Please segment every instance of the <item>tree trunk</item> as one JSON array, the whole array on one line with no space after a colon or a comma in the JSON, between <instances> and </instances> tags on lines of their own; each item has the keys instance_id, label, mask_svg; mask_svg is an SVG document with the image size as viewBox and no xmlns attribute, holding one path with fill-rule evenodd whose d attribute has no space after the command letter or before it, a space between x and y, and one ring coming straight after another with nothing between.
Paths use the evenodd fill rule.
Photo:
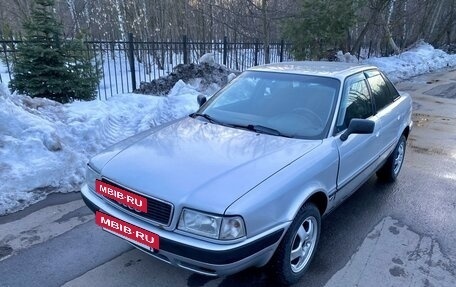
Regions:
<instances>
[{"instance_id":1,"label":"tree trunk","mask_svg":"<svg viewBox=\"0 0 456 287\"><path fill-rule=\"evenodd\" d=\"M262 0L262 4L261 9L263 25L263 36L264 54L265 64L269 64L270 62L270 22L268 18L267 7L267 0Z\"/></svg>"},{"instance_id":2,"label":"tree trunk","mask_svg":"<svg viewBox=\"0 0 456 287\"><path fill-rule=\"evenodd\" d=\"M356 53L356 52L359 48L363 40L371 25L371 18L372 20L371 16L361 31L351 49L350 52L352 54Z\"/></svg>"},{"instance_id":3,"label":"tree trunk","mask_svg":"<svg viewBox=\"0 0 456 287\"><path fill-rule=\"evenodd\" d=\"M441 19L441 13L443 5L443 1L441 0L439 0L437 4L436 2L437 6L438 4L437 8L433 14L432 21L430 27L429 33L429 37L433 37L432 36L434 33L436 25L439 19Z\"/></svg>"},{"instance_id":4,"label":"tree trunk","mask_svg":"<svg viewBox=\"0 0 456 287\"><path fill-rule=\"evenodd\" d=\"M394 11L394 7L396 0L391 0L389 4L390 5L388 11L386 24L385 26L386 34L388 41L389 44L392 48L394 52L394 54L398 54L400 53L400 49L395 42L393 36L391 32L391 18Z\"/></svg>"},{"instance_id":5,"label":"tree trunk","mask_svg":"<svg viewBox=\"0 0 456 287\"><path fill-rule=\"evenodd\" d=\"M79 23L75 10L75 5L74 0L67 0L67 4L73 24L72 31L74 36L80 29L79 24Z\"/></svg>"},{"instance_id":6,"label":"tree trunk","mask_svg":"<svg viewBox=\"0 0 456 287\"><path fill-rule=\"evenodd\" d=\"M404 47L406 46L408 33L407 26L407 20L406 14L407 16L407 10L408 0L404 0L403 9L403 25L402 38L403 44L402 42L402 47Z\"/></svg>"},{"instance_id":7,"label":"tree trunk","mask_svg":"<svg viewBox=\"0 0 456 287\"><path fill-rule=\"evenodd\" d=\"M120 9L120 5L119 0L115 0L115 2L114 3L117 15L118 25L119 25L118 27L121 34L121 38L122 40L126 40L126 34L124 28L125 27L124 23L124 19L122 14L122 10Z\"/></svg>"}]
</instances>

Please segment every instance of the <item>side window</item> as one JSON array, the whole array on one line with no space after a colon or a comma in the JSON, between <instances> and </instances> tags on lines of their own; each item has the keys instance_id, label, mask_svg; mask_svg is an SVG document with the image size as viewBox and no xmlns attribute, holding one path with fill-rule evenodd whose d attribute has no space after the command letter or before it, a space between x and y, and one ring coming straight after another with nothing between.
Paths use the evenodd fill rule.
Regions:
<instances>
[{"instance_id":1,"label":"side window","mask_svg":"<svg viewBox=\"0 0 456 287\"><path fill-rule=\"evenodd\" d=\"M378 111L382 109L386 106L393 102L393 97L388 87L383 78L380 74L368 78L368 81L370 85L375 103L376 109Z\"/></svg>"},{"instance_id":2,"label":"side window","mask_svg":"<svg viewBox=\"0 0 456 287\"><path fill-rule=\"evenodd\" d=\"M336 126L336 132L344 131L348 126L352 118L356 118L365 119L373 115L372 103L367 85L364 79L357 79L357 80L349 82L346 87L342 96L341 104L339 110Z\"/></svg>"},{"instance_id":3,"label":"side window","mask_svg":"<svg viewBox=\"0 0 456 287\"><path fill-rule=\"evenodd\" d=\"M391 82L386 76L382 75L389 89L391 96L392 94L393 101L398 98L400 97L400 95L396 88L394 86Z\"/></svg>"}]
</instances>

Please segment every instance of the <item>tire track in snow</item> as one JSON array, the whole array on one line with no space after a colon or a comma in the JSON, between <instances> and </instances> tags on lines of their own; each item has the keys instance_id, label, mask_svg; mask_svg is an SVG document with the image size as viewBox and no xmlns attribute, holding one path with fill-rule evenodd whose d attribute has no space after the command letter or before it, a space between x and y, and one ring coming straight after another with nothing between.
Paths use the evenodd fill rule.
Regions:
<instances>
[{"instance_id":1,"label":"tire track in snow","mask_svg":"<svg viewBox=\"0 0 456 287\"><path fill-rule=\"evenodd\" d=\"M107 118L102 124L100 131L100 137L105 141L106 145L114 144L127 137L135 134L136 130L131 122L126 116L120 115L110 114Z\"/></svg>"}]
</instances>

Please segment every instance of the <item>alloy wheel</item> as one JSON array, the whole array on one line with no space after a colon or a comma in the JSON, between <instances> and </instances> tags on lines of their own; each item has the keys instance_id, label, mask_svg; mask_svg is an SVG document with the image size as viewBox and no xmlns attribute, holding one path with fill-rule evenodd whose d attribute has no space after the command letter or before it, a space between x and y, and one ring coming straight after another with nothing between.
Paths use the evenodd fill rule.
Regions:
<instances>
[{"instance_id":1,"label":"alloy wheel","mask_svg":"<svg viewBox=\"0 0 456 287\"><path fill-rule=\"evenodd\" d=\"M298 273L306 267L310 260L312 256L313 251L316 245L318 230L317 220L312 216L308 216L302 223L298 229L294 237L290 254L290 260L291 268L294 273Z\"/></svg>"}]
</instances>

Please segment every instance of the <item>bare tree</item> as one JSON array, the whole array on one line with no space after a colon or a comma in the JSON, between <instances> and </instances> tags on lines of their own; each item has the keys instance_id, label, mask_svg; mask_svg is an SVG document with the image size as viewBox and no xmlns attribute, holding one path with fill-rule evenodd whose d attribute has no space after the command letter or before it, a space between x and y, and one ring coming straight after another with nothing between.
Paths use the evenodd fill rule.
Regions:
<instances>
[{"instance_id":1,"label":"bare tree","mask_svg":"<svg viewBox=\"0 0 456 287\"><path fill-rule=\"evenodd\" d=\"M395 41L391 32L391 18L393 14L395 6L396 0L390 0L389 7L387 13L386 22L385 26L386 36L388 40L389 45L391 46L394 51L395 54L399 54L400 53L400 49L397 45Z\"/></svg>"},{"instance_id":2,"label":"bare tree","mask_svg":"<svg viewBox=\"0 0 456 287\"><path fill-rule=\"evenodd\" d=\"M133 0L58 0L56 8L64 25L66 37L71 37L83 32L96 39L126 39L128 33L133 33L137 39L149 39L178 40L185 34L191 39L207 42L221 40L225 36L232 39L254 42L259 39L265 48L264 61L269 63L271 41L283 38L282 23L299 18L302 0ZM450 44L456 37L456 0L422 0L418 1L402 0L354 0L348 3L357 9L353 26L344 30L346 34L346 43L338 48L351 49L352 54L370 42L373 49L378 51L387 49L395 53L414 44L422 39L435 45ZM16 35L21 33L23 21L28 17L34 0L0 0L0 31ZM332 5L336 2L327 1Z\"/></svg>"}]
</instances>

